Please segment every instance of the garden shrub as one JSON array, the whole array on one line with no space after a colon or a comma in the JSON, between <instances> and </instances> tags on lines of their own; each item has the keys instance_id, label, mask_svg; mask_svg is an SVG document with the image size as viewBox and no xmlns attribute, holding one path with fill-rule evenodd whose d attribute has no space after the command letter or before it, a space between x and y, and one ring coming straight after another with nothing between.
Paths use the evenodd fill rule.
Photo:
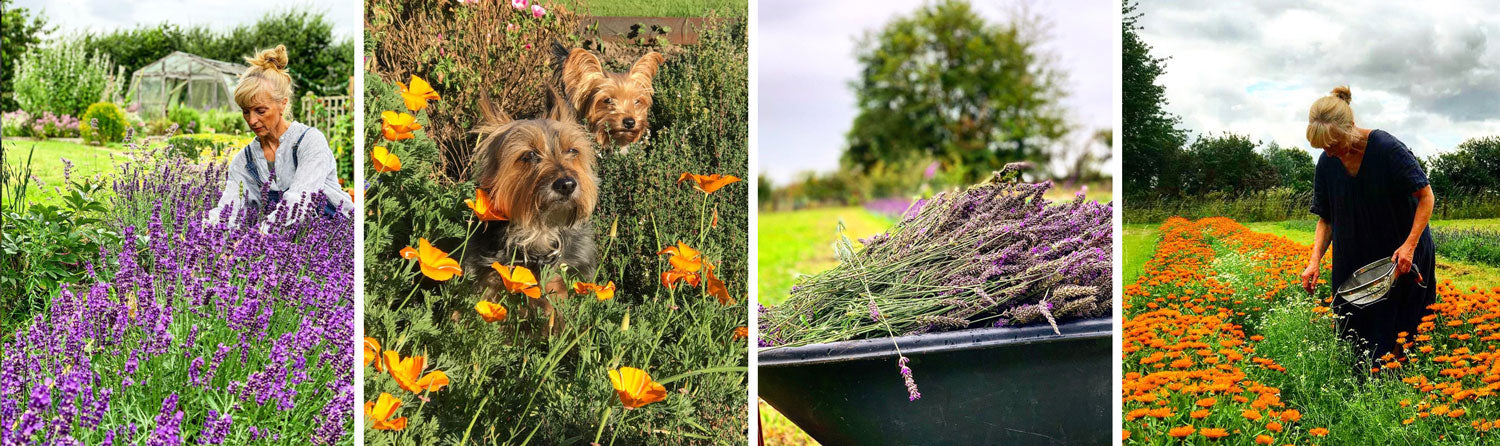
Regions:
<instances>
[{"instance_id":1,"label":"garden shrub","mask_svg":"<svg viewBox=\"0 0 1500 446\"><path fill-rule=\"evenodd\" d=\"M113 65L107 56L87 52L82 41L75 38L61 38L51 44L26 53L19 61L14 85L15 97L22 109L34 114L49 112L76 116L91 104L114 95L118 91L120 82L109 82Z\"/></svg>"},{"instance_id":2,"label":"garden shrub","mask_svg":"<svg viewBox=\"0 0 1500 446\"><path fill-rule=\"evenodd\" d=\"M474 183L451 163L468 158L450 158L449 147L469 147L474 138L465 134L478 114L473 105L481 87L528 88L515 84L546 65L544 53L524 53L531 66L463 75L448 63L402 62L397 73L366 73L365 145L386 147L402 160L399 172L378 172L367 162L365 251L366 333L384 349L427 358L428 370L444 370L452 385L425 395L425 404L369 364L365 369L367 401L388 392L408 402L394 416L410 418L405 432L366 431L367 438L410 444L519 442L528 438L551 444L613 443L618 444L742 443L745 433L746 342L732 333L747 325L748 185L739 181L708 195L676 182L682 173L748 176L748 98L746 28L740 24L705 33L704 43L670 58L656 79L652 139L623 153L601 148L599 203L592 218L601 254L598 282L613 281L619 289L611 301L581 295L553 300L565 328L548 336L545 316L527 315L528 304L504 295L501 303L513 311L509 319L487 324L476 317L477 285L467 274L439 284L424 279L398 251L423 239L460 244L474 228L473 213L463 202L474 197ZM455 54L481 25L431 21L434 10L466 20L522 19L485 2L462 11L372 2L367 40L371 47L441 32ZM681 240L700 249L737 302L724 305L693 287L664 288L659 277L668 265L656 252ZM423 72L443 98L412 114L423 127L407 140L385 141L379 124L383 110L407 112L394 81L408 82L408 63L444 73L445 83ZM665 384L670 394L664 401L631 411L622 411L605 372L620 366L641 367L659 381L688 372L712 372ZM546 43L527 32L555 32L545 19L521 26L523 36L503 37L504 20L488 27L509 46ZM408 20L416 13L428 28L421 33L405 32L389 21L396 17ZM371 48L375 68L389 66L381 57L412 58ZM520 54L512 48L485 48L472 54ZM525 94L511 93L503 103L509 111L523 100ZM461 247L449 253L456 260L466 255ZM511 59L491 65L519 65Z\"/></svg>"},{"instance_id":3,"label":"garden shrub","mask_svg":"<svg viewBox=\"0 0 1500 446\"><path fill-rule=\"evenodd\" d=\"M1432 235L1437 253L1444 256L1464 261L1477 263L1500 267L1500 230L1433 228Z\"/></svg>"},{"instance_id":4,"label":"garden shrub","mask_svg":"<svg viewBox=\"0 0 1500 446\"><path fill-rule=\"evenodd\" d=\"M105 143L120 142L124 137L128 123L124 114L118 105L108 102L100 102L89 106L81 118L79 127L81 136L86 143L99 145Z\"/></svg>"},{"instance_id":5,"label":"garden shrub","mask_svg":"<svg viewBox=\"0 0 1500 446\"><path fill-rule=\"evenodd\" d=\"M212 109L200 112L201 121L200 126L196 131L205 132L235 134L251 132L248 125L244 120L243 114L237 109L233 110L222 110Z\"/></svg>"},{"instance_id":6,"label":"garden shrub","mask_svg":"<svg viewBox=\"0 0 1500 446\"><path fill-rule=\"evenodd\" d=\"M248 135L237 135L208 133L202 134L176 135L167 139L167 143L173 152L190 160L197 161L204 159L223 159L233 155L236 151L248 145L253 138Z\"/></svg>"},{"instance_id":7,"label":"garden shrub","mask_svg":"<svg viewBox=\"0 0 1500 446\"><path fill-rule=\"evenodd\" d=\"M29 113L22 110L14 110L16 111L6 112L0 115L0 136L9 137L23 137L27 136L32 119Z\"/></svg>"},{"instance_id":8,"label":"garden shrub","mask_svg":"<svg viewBox=\"0 0 1500 446\"><path fill-rule=\"evenodd\" d=\"M198 133L204 126L203 120L199 110L189 107L175 106L170 109L166 115L167 119L178 125L178 133L183 134Z\"/></svg>"}]
</instances>

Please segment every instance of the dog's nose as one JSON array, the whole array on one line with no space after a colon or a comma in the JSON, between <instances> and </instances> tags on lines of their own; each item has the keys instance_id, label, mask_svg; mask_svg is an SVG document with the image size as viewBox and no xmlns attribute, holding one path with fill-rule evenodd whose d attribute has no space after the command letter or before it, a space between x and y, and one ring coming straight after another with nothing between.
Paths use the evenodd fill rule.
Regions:
<instances>
[{"instance_id":1,"label":"dog's nose","mask_svg":"<svg viewBox=\"0 0 1500 446\"><path fill-rule=\"evenodd\" d=\"M622 120L622 123L626 129L631 129L635 126L636 120L632 118L627 117Z\"/></svg>"},{"instance_id":2,"label":"dog's nose","mask_svg":"<svg viewBox=\"0 0 1500 446\"><path fill-rule=\"evenodd\" d=\"M573 192L577 185L577 181L570 177L565 177L557 180L551 185L552 190L562 195L569 195Z\"/></svg>"}]
</instances>

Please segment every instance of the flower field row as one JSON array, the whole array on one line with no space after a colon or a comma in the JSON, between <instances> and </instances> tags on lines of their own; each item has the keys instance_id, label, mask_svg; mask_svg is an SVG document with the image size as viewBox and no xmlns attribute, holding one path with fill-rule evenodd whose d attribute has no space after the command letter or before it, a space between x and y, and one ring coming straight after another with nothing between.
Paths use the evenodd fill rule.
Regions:
<instances>
[{"instance_id":1,"label":"flower field row","mask_svg":"<svg viewBox=\"0 0 1500 446\"><path fill-rule=\"evenodd\" d=\"M108 221L120 229L122 243L102 247L96 258L84 264L88 280L63 285L50 307L7 338L0 351L0 444L94 444L352 444L353 234L352 224L332 224L310 217L289 225L230 227L208 223L204 217L221 192L223 165L191 163L165 149L139 153L115 175Z\"/></svg>"},{"instance_id":2,"label":"flower field row","mask_svg":"<svg viewBox=\"0 0 1500 446\"><path fill-rule=\"evenodd\" d=\"M1417 333L1403 334L1401 352L1362 366L1356 348L1335 333L1336 318L1328 298L1315 300L1299 290L1297 274L1306 263L1308 247L1279 237L1253 232L1232 220L1218 217L1192 221L1174 217L1163 224L1156 252L1136 282L1125 287L1123 338L1123 440L1128 444L1165 444L1219 442L1230 444L1391 444L1408 442L1471 444L1486 438L1500 412L1492 396L1500 387L1500 346L1495 319L1500 318L1500 288L1459 290L1446 283L1439 285L1439 300ZM1331 295L1327 283L1320 281L1317 296Z\"/></svg>"}]
</instances>

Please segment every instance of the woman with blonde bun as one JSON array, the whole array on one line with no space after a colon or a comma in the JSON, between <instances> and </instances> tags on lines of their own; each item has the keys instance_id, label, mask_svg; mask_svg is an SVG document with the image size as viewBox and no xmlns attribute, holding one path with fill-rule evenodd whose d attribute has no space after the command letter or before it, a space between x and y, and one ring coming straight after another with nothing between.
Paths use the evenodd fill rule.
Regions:
<instances>
[{"instance_id":1,"label":"woman with blonde bun","mask_svg":"<svg viewBox=\"0 0 1500 446\"><path fill-rule=\"evenodd\" d=\"M292 79L286 70L288 63L287 50L283 44L275 48L260 51L256 56L246 59L251 66L241 77L234 93L234 99L242 111L243 118L256 136L251 143L231 158L226 186L217 205L210 213L210 218L234 221L239 212L274 212L282 201L292 205L313 201L320 193L326 200L321 208L322 215L329 217L350 217L353 211L352 199L339 187L335 159L326 137L321 131L287 118L293 93ZM276 215L269 215L267 221L276 221Z\"/></svg>"},{"instance_id":2,"label":"woman with blonde bun","mask_svg":"<svg viewBox=\"0 0 1500 446\"><path fill-rule=\"evenodd\" d=\"M1315 289L1323 254L1332 242L1332 288L1336 290L1358 268L1386 257L1396 264L1397 281L1385 298L1362 308L1337 299L1331 305L1339 315L1342 334L1358 342L1366 357L1361 370L1368 370L1370 360L1395 352L1400 332L1414 337L1422 318L1432 311L1426 307L1435 302L1434 269L1435 264L1434 243L1427 225L1436 201L1425 173L1410 149L1386 131L1356 127L1354 122L1349 87L1342 86L1312 103L1306 137L1313 147L1323 149L1315 170L1314 200L1310 211L1319 216L1309 262L1301 276L1303 288L1310 293Z\"/></svg>"}]
</instances>

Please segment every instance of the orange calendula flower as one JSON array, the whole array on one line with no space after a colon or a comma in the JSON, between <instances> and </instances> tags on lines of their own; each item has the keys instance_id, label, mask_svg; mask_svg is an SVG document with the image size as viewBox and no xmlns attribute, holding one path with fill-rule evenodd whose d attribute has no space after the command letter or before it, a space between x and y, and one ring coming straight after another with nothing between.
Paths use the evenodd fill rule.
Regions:
<instances>
[{"instance_id":1,"label":"orange calendula flower","mask_svg":"<svg viewBox=\"0 0 1500 446\"><path fill-rule=\"evenodd\" d=\"M1270 445L1274 443L1274 439L1268 435L1262 434L1255 437L1255 443L1262 445Z\"/></svg>"},{"instance_id":2,"label":"orange calendula flower","mask_svg":"<svg viewBox=\"0 0 1500 446\"><path fill-rule=\"evenodd\" d=\"M482 189L477 188L475 192L475 198L470 200L465 200L465 204L472 210L481 221L505 221L509 219L504 210L493 208L492 209L488 194Z\"/></svg>"},{"instance_id":3,"label":"orange calendula flower","mask_svg":"<svg viewBox=\"0 0 1500 446\"><path fill-rule=\"evenodd\" d=\"M608 371L608 375L620 401L628 409L638 408L662 400L666 397L666 391L662 385L651 380L648 373L640 369L629 367L620 367L619 369Z\"/></svg>"},{"instance_id":4,"label":"orange calendula flower","mask_svg":"<svg viewBox=\"0 0 1500 446\"><path fill-rule=\"evenodd\" d=\"M1330 432L1328 429L1319 427L1320 428L1314 428L1309 431L1309 434L1313 436L1319 436L1317 437L1327 436Z\"/></svg>"},{"instance_id":5,"label":"orange calendula flower","mask_svg":"<svg viewBox=\"0 0 1500 446\"><path fill-rule=\"evenodd\" d=\"M718 299L719 303L723 305L734 305L735 301L730 295L724 282L713 275L714 266L708 263L705 272L705 276L706 290L708 294Z\"/></svg>"},{"instance_id":6,"label":"orange calendula flower","mask_svg":"<svg viewBox=\"0 0 1500 446\"><path fill-rule=\"evenodd\" d=\"M436 91L432 88L428 82L413 74L410 80L410 88L405 84L398 81L396 82L400 89L400 93L408 109L414 112L424 109L428 105L427 100L439 100L440 98Z\"/></svg>"},{"instance_id":7,"label":"orange calendula flower","mask_svg":"<svg viewBox=\"0 0 1500 446\"><path fill-rule=\"evenodd\" d=\"M482 300L476 304L475 309L485 322L493 322L502 321L507 317L508 313L507 309L502 305L485 300Z\"/></svg>"},{"instance_id":8,"label":"orange calendula flower","mask_svg":"<svg viewBox=\"0 0 1500 446\"><path fill-rule=\"evenodd\" d=\"M365 414L373 420L372 428L378 430L391 430L398 431L402 430L406 427L407 421L406 417L397 418L393 420L389 419L402 404L401 400L394 397L388 393L382 393L376 401L367 402L364 407Z\"/></svg>"},{"instance_id":9,"label":"orange calendula flower","mask_svg":"<svg viewBox=\"0 0 1500 446\"><path fill-rule=\"evenodd\" d=\"M702 175L687 173L682 173L677 181L678 185L687 180L691 180L695 189L697 189L707 194L710 194L729 184L740 181L740 178L730 175L722 175L718 174Z\"/></svg>"},{"instance_id":10,"label":"orange calendula flower","mask_svg":"<svg viewBox=\"0 0 1500 446\"><path fill-rule=\"evenodd\" d=\"M701 269L703 264L700 251L696 250L682 242L678 241L676 246L670 246L658 251L657 255L667 254L671 256L667 259L674 269L690 273L695 273Z\"/></svg>"},{"instance_id":11,"label":"orange calendula flower","mask_svg":"<svg viewBox=\"0 0 1500 446\"><path fill-rule=\"evenodd\" d=\"M1176 438L1181 438L1186 437L1194 433L1197 429L1192 426L1186 425L1184 426L1174 427L1168 430L1169 436Z\"/></svg>"},{"instance_id":12,"label":"orange calendula flower","mask_svg":"<svg viewBox=\"0 0 1500 446\"><path fill-rule=\"evenodd\" d=\"M425 238L420 238L417 250L407 246L401 250L402 257L408 259L416 258L424 275L436 281L445 281L462 274L462 270L457 261L448 256L446 252L432 246Z\"/></svg>"},{"instance_id":13,"label":"orange calendula flower","mask_svg":"<svg viewBox=\"0 0 1500 446\"><path fill-rule=\"evenodd\" d=\"M384 353L386 363L391 375L400 387L413 393L420 393L424 391L435 392L450 383L445 373L441 371L435 371L422 375L425 365L425 358L421 356L413 356L402 359L397 352L387 349Z\"/></svg>"},{"instance_id":14,"label":"orange calendula flower","mask_svg":"<svg viewBox=\"0 0 1500 446\"><path fill-rule=\"evenodd\" d=\"M540 298L541 289L538 286L538 280L532 271L523 266L505 266L497 262L491 265L500 275L507 290L521 293L531 298Z\"/></svg>"},{"instance_id":15,"label":"orange calendula flower","mask_svg":"<svg viewBox=\"0 0 1500 446\"><path fill-rule=\"evenodd\" d=\"M384 138L388 140L396 141L414 138L413 132L422 128L413 115L391 111L382 111L382 130Z\"/></svg>"},{"instance_id":16,"label":"orange calendula flower","mask_svg":"<svg viewBox=\"0 0 1500 446\"><path fill-rule=\"evenodd\" d=\"M700 283L700 276L696 274L673 269L662 273L662 285L667 288L674 288L676 283L685 281L690 286L697 287Z\"/></svg>"},{"instance_id":17,"label":"orange calendula flower","mask_svg":"<svg viewBox=\"0 0 1500 446\"><path fill-rule=\"evenodd\" d=\"M614 282L610 281L605 285L601 286L592 283L582 282L575 282L574 289L575 293L580 294L586 294L592 291L596 296L597 300L602 301L612 299L616 288Z\"/></svg>"},{"instance_id":18,"label":"orange calendula flower","mask_svg":"<svg viewBox=\"0 0 1500 446\"><path fill-rule=\"evenodd\" d=\"M732 340L744 339L748 337L748 328L744 326L740 326L735 328L732 336Z\"/></svg>"},{"instance_id":19,"label":"orange calendula flower","mask_svg":"<svg viewBox=\"0 0 1500 446\"><path fill-rule=\"evenodd\" d=\"M374 363L376 367L377 372L382 371L381 361L378 361L380 355L381 349L380 345L377 340L371 337L365 337L364 340L363 365L368 366Z\"/></svg>"},{"instance_id":20,"label":"orange calendula flower","mask_svg":"<svg viewBox=\"0 0 1500 446\"><path fill-rule=\"evenodd\" d=\"M1230 434L1224 429L1222 428L1204 428L1200 430L1200 434L1206 438L1215 439L1226 437Z\"/></svg>"},{"instance_id":21,"label":"orange calendula flower","mask_svg":"<svg viewBox=\"0 0 1500 446\"><path fill-rule=\"evenodd\" d=\"M383 146L375 146L372 150L370 158L374 164L374 168L376 172L393 172L401 170L402 166L400 158Z\"/></svg>"},{"instance_id":22,"label":"orange calendula flower","mask_svg":"<svg viewBox=\"0 0 1500 446\"><path fill-rule=\"evenodd\" d=\"M1208 408L1213 407L1217 402L1217 398L1208 397L1210 398L1204 398L1197 401L1195 404L1201 407Z\"/></svg>"}]
</instances>

